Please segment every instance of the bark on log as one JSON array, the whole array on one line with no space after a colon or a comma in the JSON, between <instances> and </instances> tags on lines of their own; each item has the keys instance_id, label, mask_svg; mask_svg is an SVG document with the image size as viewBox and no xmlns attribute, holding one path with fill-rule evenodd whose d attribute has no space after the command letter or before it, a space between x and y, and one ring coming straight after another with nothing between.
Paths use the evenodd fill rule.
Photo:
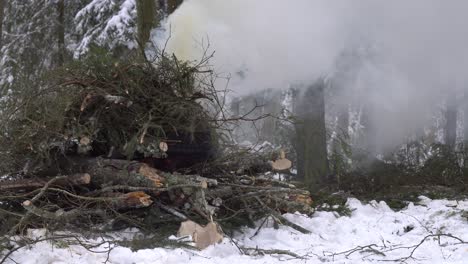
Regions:
<instances>
[{"instance_id":1,"label":"bark on log","mask_svg":"<svg viewBox=\"0 0 468 264\"><path fill-rule=\"evenodd\" d=\"M25 179L13 181L0 182L0 191L14 190L29 189L34 189L41 188L47 184L52 178L38 178L36 179ZM70 175L65 178L57 180L53 183L52 187L63 187L69 185L88 185L91 181L91 176L87 173L78 173Z\"/></svg>"},{"instance_id":2,"label":"bark on log","mask_svg":"<svg viewBox=\"0 0 468 264\"><path fill-rule=\"evenodd\" d=\"M41 173L41 175L52 175L65 172L69 174L76 173L89 173L91 176L91 185L103 189L114 186L128 186L155 189L160 189L164 191L174 186L184 185L189 188L205 188L215 186L218 184L216 180L202 177L198 175L185 175L174 173L165 173L149 166L148 164L136 161L116 159L110 159L99 157L95 158L85 157L68 157L67 159L61 160L58 168L53 168Z\"/></svg>"},{"instance_id":3,"label":"bark on log","mask_svg":"<svg viewBox=\"0 0 468 264\"><path fill-rule=\"evenodd\" d=\"M65 221L73 219L81 215L94 215L98 214L105 215L105 210L101 209L97 209L89 210L91 209L78 208L67 211L60 209L54 212L51 212L39 207L36 207L31 200L27 200L22 203L23 207L30 213L45 219L56 220L60 220ZM127 209L133 209L146 207L150 206L153 202L150 196L143 192L133 192L125 194L115 193L111 194L104 198L111 198L107 205L108 206L116 210ZM97 201L100 198L96 198Z\"/></svg>"},{"instance_id":4,"label":"bark on log","mask_svg":"<svg viewBox=\"0 0 468 264\"><path fill-rule=\"evenodd\" d=\"M77 156L75 157L67 157L57 161L57 166L49 168L39 173L39 176L44 175L57 175L61 173L69 174L78 173L87 173L91 175L91 183L93 186L102 188L110 186L120 185L140 187L159 188L164 187L166 179L158 174L157 170L148 166L147 164L135 161L116 159L109 159L98 157L89 157Z\"/></svg>"},{"instance_id":5,"label":"bark on log","mask_svg":"<svg viewBox=\"0 0 468 264\"><path fill-rule=\"evenodd\" d=\"M117 185L122 185L158 188L164 186L165 179L157 174L157 171L151 169L146 164L133 161L112 159L95 158L88 160L84 168L87 172L96 177L93 177L92 184L97 185L101 187Z\"/></svg>"},{"instance_id":6,"label":"bark on log","mask_svg":"<svg viewBox=\"0 0 468 264\"><path fill-rule=\"evenodd\" d=\"M98 214L105 215L105 211L101 209L95 209L91 210L78 208L67 211L60 209L54 212L47 211L34 205L31 200L27 200L22 203L24 209L26 209L29 213L33 214L42 218L59 221L67 221L75 218L81 215L94 215ZM118 193L109 195L110 201L106 204L115 210L128 209L133 209L146 207L150 206L153 202L150 196L143 192L133 192L124 194ZM97 200L101 198L96 198Z\"/></svg>"}]
</instances>

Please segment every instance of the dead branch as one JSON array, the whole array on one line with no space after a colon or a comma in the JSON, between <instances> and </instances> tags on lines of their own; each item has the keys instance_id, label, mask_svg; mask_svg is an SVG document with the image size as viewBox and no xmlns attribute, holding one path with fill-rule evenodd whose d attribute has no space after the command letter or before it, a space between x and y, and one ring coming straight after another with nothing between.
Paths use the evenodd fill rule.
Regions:
<instances>
[{"instance_id":1,"label":"dead branch","mask_svg":"<svg viewBox=\"0 0 468 264\"><path fill-rule=\"evenodd\" d=\"M58 179L54 178L48 178L42 179L44 178L27 179L11 181L0 182L0 191L12 191L20 189L24 190L31 189L35 189L44 187L49 181L53 180L53 186L63 187L71 185L85 185L91 183L91 176L87 173L79 173L66 176L62 176Z\"/></svg>"},{"instance_id":2,"label":"dead branch","mask_svg":"<svg viewBox=\"0 0 468 264\"><path fill-rule=\"evenodd\" d=\"M243 250L244 254L251 256L276 255L287 255L297 259L305 259L305 258L294 253L288 250L272 249L251 248L249 247L239 247Z\"/></svg>"},{"instance_id":3,"label":"dead branch","mask_svg":"<svg viewBox=\"0 0 468 264\"><path fill-rule=\"evenodd\" d=\"M90 210L74 209L67 211L60 209L54 212L50 212L35 206L33 204L29 199L22 204L26 211L31 214L46 219L57 221L69 221L81 215L105 215L105 211L98 209Z\"/></svg>"},{"instance_id":4,"label":"dead branch","mask_svg":"<svg viewBox=\"0 0 468 264\"><path fill-rule=\"evenodd\" d=\"M428 239L433 238L437 238L439 242L441 237L445 237L450 238L458 242L452 245L468 244L468 241L465 241L458 237L454 236L450 234L432 234L425 236L420 242L412 246L404 247L399 247L388 250L386 252L404 248L408 249L412 249L409 255L401 258L389 260L384 261L399 262L403 263L410 259L415 259L414 254L419 247L425 243Z\"/></svg>"}]
</instances>

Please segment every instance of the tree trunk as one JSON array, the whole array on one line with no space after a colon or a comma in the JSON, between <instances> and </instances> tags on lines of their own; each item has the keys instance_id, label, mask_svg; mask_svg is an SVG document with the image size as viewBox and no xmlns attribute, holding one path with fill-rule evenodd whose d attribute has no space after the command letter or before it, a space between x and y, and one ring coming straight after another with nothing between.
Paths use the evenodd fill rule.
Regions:
<instances>
[{"instance_id":1,"label":"tree trunk","mask_svg":"<svg viewBox=\"0 0 468 264\"><path fill-rule=\"evenodd\" d=\"M445 143L449 148L453 150L455 146L456 142L457 117L457 107L456 94L455 92L451 92L448 96L446 107L445 118L446 118L445 131Z\"/></svg>"},{"instance_id":2,"label":"tree trunk","mask_svg":"<svg viewBox=\"0 0 468 264\"><path fill-rule=\"evenodd\" d=\"M304 181L309 190L313 192L319 189L324 182L328 172L327 145L326 138L325 115L324 91L325 85L322 80L306 89L296 108L296 114L299 120L296 126L296 142L298 178Z\"/></svg>"},{"instance_id":3,"label":"tree trunk","mask_svg":"<svg viewBox=\"0 0 468 264\"><path fill-rule=\"evenodd\" d=\"M150 32L155 25L156 15L156 5L155 0L136 0L137 8L137 31L139 46L140 44L142 49L148 41L150 36Z\"/></svg>"},{"instance_id":4,"label":"tree trunk","mask_svg":"<svg viewBox=\"0 0 468 264\"><path fill-rule=\"evenodd\" d=\"M5 0L0 0L0 50L2 47L2 42L3 30L3 26L4 10L3 12L5 5Z\"/></svg>"},{"instance_id":5,"label":"tree trunk","mask_svg":"<svg viewBox=\"0 0 468 264\"><path fill-rule=\"evenodd\" d=\"M340 176L345 170L345 165L347 162L348 157L348 153L346 150L346 145L349 144L349 135L348 131L349 125L349 108L348 104L338 106L336 135L332 143L332 150L330 163L330 167L331 171L337 178L338 181Z\"/></svg>"},{"instance_id":6,"label":"tree trunk","mask_svg":"<svg viewBox=\"0 0 468 264\"><path fill-rule=\"evenodd\" d=\"M64 62L65 52L65 27L64 29L65 21L65 5L64 0L59 0L57 3L57 42L58 46L57 57L57 62L58 66L62 66Z\"/></svg>"},{"instance_id":7,"label":"tree trunk","mask_svg":"<svg viewBox=\"0 0 468 264\"><path fill-rule=\"evenodd\" d=\"M346 139L349 137L348 129L349 127L349 108L348 104L346 104L339 107L339 109L337 127L338 127L338 131L337 131L341 138Z\"/></svg>"},{"instance_id":8,"label":"tree trunk","mask_svg":"<svg viewBox=\"0 0 468 264\"><path fill-rule=\"evenodd\" d=\"M262 115L272 115L263 119L262 122L260 133L261 140L268 141L273 143L277 143L278 120L276 116L279 116L281 112L281 107L278 96L270 90L265 90L263 97L264 97L262 111Z\"/></svg>"},{"instance_id":9,"label":"tree trunk","mask_svg":"<svg viewBox=\"0 0 468 264\"><path fill-rule=\"evenodd\" d=\"M463 139L465 147L466 149L468 146L468 100L468 91L465 91L464 98L463 110L464 114L464 118L463 122L464 126L463 133L464 131L463 138Z\"/></svg>"},{"instance_id":10,"label":"tree trunk","mask_svg":"<svg viewBox=\"0 0 468 264\"><path fill-rule=\"evenodd\" d=\"M361 119L361 125L363 126L363 130L359 138L358 143L358 147L362 149L364 153L367 158L368 159L363 161L367 162L373 161L377 154L377 129L374 121L371 114L375 113L375 108L372 102L365 102L362 110Z\"/></svg>"}]
</instances>

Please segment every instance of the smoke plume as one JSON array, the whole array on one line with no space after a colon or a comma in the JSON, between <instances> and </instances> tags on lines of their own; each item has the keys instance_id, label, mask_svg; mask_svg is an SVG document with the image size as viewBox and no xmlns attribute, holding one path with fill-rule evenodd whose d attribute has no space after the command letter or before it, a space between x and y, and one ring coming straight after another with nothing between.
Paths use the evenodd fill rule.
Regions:
<instances>
[{"instance_id":1,"label":"smoke plume","mask_svg":"<svg viewBox=\"0 0 468 264\"><path fill-rule=\"evenodd\" d=\"M389 145L398 144L404 137L425 126L447 94L453 92L461 95L468 90L468 29L466 17L468 9L468 1L460 0L443 1L437 0L390 1L376 0L337 1L331 0L240 0L230 1L208 0L186 0L167 20L165 26L165 38L170 36L166 49L182 59L198 60L207 48L215 53L212 63L217 72L231 75L230 87L237 95L269 88L284 88L291 84L310 83L320 77L335 78L341 85L337 97L341 103L346 104L357 98L372 104L376 107L372 119ZM342 60L348 60L347 74L342 73L338 65L343 64ZM355 54L346 57L342 54Z\"/></svg>"}]
</instances>

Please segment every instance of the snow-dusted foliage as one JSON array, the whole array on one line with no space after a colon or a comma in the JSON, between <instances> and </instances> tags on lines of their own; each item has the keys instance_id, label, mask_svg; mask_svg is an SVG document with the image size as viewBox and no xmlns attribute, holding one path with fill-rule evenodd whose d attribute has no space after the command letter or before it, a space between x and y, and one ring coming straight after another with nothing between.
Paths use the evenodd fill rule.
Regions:
<instances>
[{"instance_id":1,"label":"snow-dusted foliage","mask_svg":"<svg viewBox=\"0 0 468 264\"><path fill-rule=\"evenodd\" d=\"M90 45L93 43L113 49L119 46L123 46L129 49L133 49L136 45L135 37L136 27L136 5L135 0L93 0L75 14L74 20L76 25L75 33L79 36L74 53L74 57L78 57L87 51Z\"/></svg>"},{"instance_id":2,"label":"snow-dusted foliage","mask_svg":"<svg viewBox=\"0 0 468 264\"><path fill-rule=\"evenodd\" d=\"M31 80L53 67L57 63L58 45L57 31L59 24L63 22L67 57L78 57L87 51L90 45L95 44L112 49L123 47L127 49L133 49L136 45L135 39L136 25L136 5L135 0L88 0L64 1L64 17L62 22L59 21L58 6L58 0L16 0L7 1L4 12L3 33L0 62L0 84L3 96L15 81L22 80Z\"/></svg>"},{"instance_id":3,"label":"snow-dusted foliage","mask_svg":"<svg viewBox=\"0 0 468 264\"><path fill-rule=\"evenodd\" d=\"M7 1L4 13L3 38L2 42L0 64L0 87L2 87L2 95L8 91L10 85L18 78L25 79L30 79L52 65L54 59L55 39L53 35L55 31L50 29L55 28L56 21L54 9L54 1L47 0L31 1Z\"/></svg>"}]
</instances>

